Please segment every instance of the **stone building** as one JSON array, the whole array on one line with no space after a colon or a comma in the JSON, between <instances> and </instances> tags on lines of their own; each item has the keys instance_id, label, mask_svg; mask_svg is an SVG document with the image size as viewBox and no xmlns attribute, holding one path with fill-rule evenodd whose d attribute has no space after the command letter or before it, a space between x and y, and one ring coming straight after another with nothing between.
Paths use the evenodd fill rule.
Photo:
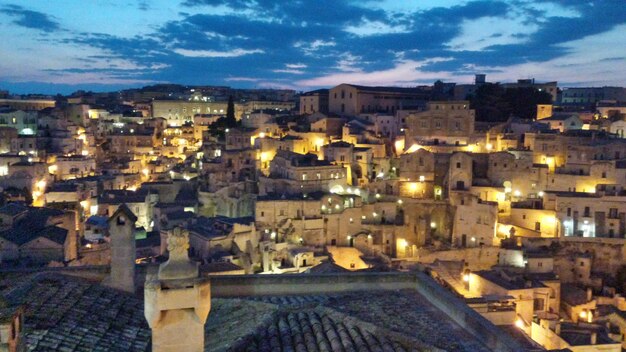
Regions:
<instances>
[{"instance_id":1,"label":"stone building","mask_svg":"<svg viewBox=\"0 0 626 352\"><path fill-rule=\"evenodd\" d=\"M418 105L427 98L428 94L417 88L379 87L373 87L348 84L341 84L330 89L329 96L329 112L341 115L355 116L362 113L383 112L394 114L398 110Z\"/></svg>"},{"instance_id":2,"label":"stone building","mask_svg":"<svg viewBox=\"0 0 626 352\"><path fill-rule=\"evenodd\" d=\"M469 101L444 101L442 102L429 102L426 111L410 114L406 117L405 144L410 146L413 142L424 143L462 145L468 145L470 136L474 133L475 112L469 108Z\"/></svg>"},{"instance_id":3,"label":"stone building","mask_svg":"<svg viewBox=\"0 0 626 352\"><path fill-rule=\"evenodd\" d=\"M329 89L320 89L318 90L312 91L304 93L300 96L299 106L299 110L300 114L307 114L320 113L327 114L329 110Z\"/></svg>"}]
</instances>

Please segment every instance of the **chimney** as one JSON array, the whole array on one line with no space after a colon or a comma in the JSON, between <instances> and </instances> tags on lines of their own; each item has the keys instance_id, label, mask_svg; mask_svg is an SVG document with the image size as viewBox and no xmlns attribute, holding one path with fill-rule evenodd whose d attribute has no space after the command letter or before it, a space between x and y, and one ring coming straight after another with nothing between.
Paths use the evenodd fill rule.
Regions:
<instances>
[{"instance_id":1,"label":"chimney","mask_svg":"<svg viewBox=\"0 0 626 352\"><path fill-rule=\"evenodd\" d=\"M169 254L169 260L158 267L158 272L154 266L147 272L144 293L144 305L145 317L152 330L152 352L176 351L200 352L204 351L204 325L210 311L211 303L210 280L199 278L198 263L191 262L188 257L189 240L187 231L179 227L167 233L167 242Z\"/></svg>"},{"instance_id":2,"label":"chimney","mask_svg":"<svg viewBox=\"0 0 626 352\"><path fill-rule=\"evenodd\" d=\"M588 287L586 291L587 295L587 302L589 302L593 300L593 292L591 287Z\"/></svg>"},{"instance_id":3,"label":"chimney","mask_svg":"<svg viewBox=\"0 0 626 352\"><path fill-rule=\"evenodd\" d=\"M561 322L557 322L555 326L555 334L559 336L561 335Z\"/></svg>"},{"instance_id":4,"label":"chimney","mask_svg":"<svg viewBox=\"0 0 626 352\"><path fill-rule=\"evenodd\" d=\"M108 220L110 239L110 244L111 262L110 266L111 270L110 276L103 281L104 285L128 292L135 293L135 262L136 258L135 239L134 231L137 218L125 204L122 204Z\"/></svg>"},{"instance_id":5,"label":"chimney","mask_svg":"<svg viewBox=\"0 0 626 352\"><path fill-rule=\"evenodd\" d=\"M597 333L596 331L592 331L590 337L590 344L592 345L596 345L597 343Z\"/></svg>"}]
</instances>

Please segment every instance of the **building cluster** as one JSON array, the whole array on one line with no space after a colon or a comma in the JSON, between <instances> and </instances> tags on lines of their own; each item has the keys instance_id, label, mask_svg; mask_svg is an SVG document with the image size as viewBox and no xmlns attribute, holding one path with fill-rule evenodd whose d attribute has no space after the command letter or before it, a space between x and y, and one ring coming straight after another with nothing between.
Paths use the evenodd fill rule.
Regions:
<instances>
[{"instance_id":1,"label":"building cluster","mask_svg":"<svg viewBox=\"0 0 626 352\"><path fill-rule=\"evenodd\" d=\"M528 121L514 116L500 123L478 121L467 97L487 81L479 74L473 85L442 84L414 88L374 87L347 84L300 94L286 90L235 90L225 87L197 87L157 86L111 94L78 93L60 100L0 98L0 262L8 267L110 265L121 277L134 276L134 270L115 264L120 255L138 264L160 262L172 254L167 245L180 230L188 234L187 255L197 263L196 275L397 270L425 270L490 321L538 348L620 352L626 331L624 288L626 241L626 89L617 87L560 89L555 82L541 83L529 79L503 85L504 89L531 88L549 93L554 103L538 105L536 118ZM135 241L130 249L115 242L115 234ZM231 114L237 121L229 126L222 123Z\"/></svg>"}]
</instances>

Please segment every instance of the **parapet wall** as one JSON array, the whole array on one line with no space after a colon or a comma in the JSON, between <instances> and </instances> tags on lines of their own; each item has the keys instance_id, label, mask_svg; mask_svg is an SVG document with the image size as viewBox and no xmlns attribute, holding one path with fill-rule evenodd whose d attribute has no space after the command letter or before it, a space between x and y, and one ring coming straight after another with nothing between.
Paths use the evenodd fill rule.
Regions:
<instances>
[{"instance_id":1,"label":"parapet wall","mask_svg":"<svg viewBox=\"0 0 626 352\"><path fill-rule=\"evenodd\" d=\"M212 297L230 297L276 295L292 295L334 293L357 291L393 290L406 289L414 289L417 283L415 273L354 273L352 274L318 274L284 275L222 276L211 277L212 291Z\"/></svg>"},{"instance_id":2,"label":"parapet wall","mask_svg":"<svg viewBox=\"0 0 626 352\"><path fill-rule=\"evenodd\" d=\"M431 278L420 272L410 273L367 273L333 274L270 275L236 276L217 276L211 278L211 285L212 297L230 297L276 295L299 295L364 291L369 292L383 290L413 289L417 291L433 305L476 338L495 351L521 351L525 350L511 336L498 328L451 293L439 285Z\"/></svg>"}]
</instances>

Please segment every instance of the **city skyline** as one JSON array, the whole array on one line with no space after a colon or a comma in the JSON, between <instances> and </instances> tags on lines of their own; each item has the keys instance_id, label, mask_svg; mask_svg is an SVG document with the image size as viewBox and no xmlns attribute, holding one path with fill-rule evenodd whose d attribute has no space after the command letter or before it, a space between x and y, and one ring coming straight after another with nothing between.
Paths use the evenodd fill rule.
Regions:
<instances>
[{"instance_id":1,"label":"city skyline","mask_svg":"<svg viewBox=\"0 0 626 352\"><path fill-rule=\"evenodd\" d=\"M485 73L490 81L510 82L520 78L535 78L541 81L557 80L561 86L623 85L626 78L626 36L626 17L619 1L588 2L578 1L439 1L436 6L424 1L394 2L334 2L322 1L285 4L238 0L187 0L183 1L110 1L98 4L64 1L55 3L0 1L0 26L6 38L0 45L0 88L17 93L69 93L78 89L105 91L162 83L227 85L232 87L287 88L305 91L345 83L372 85L412 86L431 83L439 79L447 82L470 83L476 73Z\"/></svg>"}]
</instances>

